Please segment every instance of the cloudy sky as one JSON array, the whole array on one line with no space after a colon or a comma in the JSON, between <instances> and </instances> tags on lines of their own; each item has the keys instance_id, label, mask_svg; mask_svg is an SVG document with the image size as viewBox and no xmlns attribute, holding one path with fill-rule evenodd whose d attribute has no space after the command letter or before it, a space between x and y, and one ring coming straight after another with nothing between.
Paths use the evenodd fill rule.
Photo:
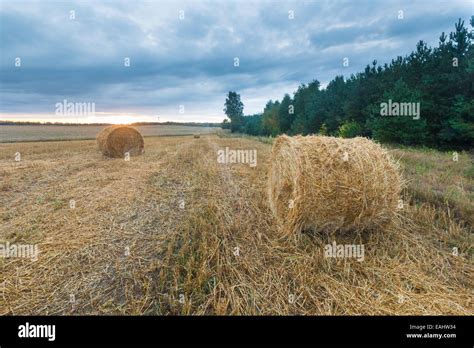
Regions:
<instances>
[{"instance_id":1,"label":"cloudy sky","mask_svg":"<svg viewBox=\"0 0 474 348\"><path fill-rule=\"evenodd\" d=\"M360 71L375 58L382 65L398 55L407 55L421 38L434 47L442 31L449 32L459 17L467 21L473 12L472 0L335 1L288 1L230 0L146 1L135 0L117 1L94 0L60 1L0 0L0 120L32 120L80 122L181 121L202 121L221 122L225 116L222 109L227 91L234 90L241 94L246 114L261 112L267 100L281 99L284 93L292 94L299 84L318 79L324 87L335 75L346 75ZM78 117L55 115L56 104L64 100L75 103L95 103L95 116ZM349 67L343 67L343 57L349 58Z\"/></svg>"}]
</instances>

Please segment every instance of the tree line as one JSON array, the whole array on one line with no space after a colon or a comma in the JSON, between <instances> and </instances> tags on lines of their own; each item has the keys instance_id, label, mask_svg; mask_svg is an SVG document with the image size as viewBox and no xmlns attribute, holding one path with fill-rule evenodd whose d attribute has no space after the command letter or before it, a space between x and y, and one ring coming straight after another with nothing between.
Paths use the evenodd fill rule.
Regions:
<instances>
[{"instance_id":1,"label":"tree line","mask_svg":"<svg viewBox=\"0 0 474 348\"><path fill-rule=\"evenodd\" d=\"M455 25L455 30L447 35L443 32L440 37L438 47L432 49L422 40L417 43L415 50L405 57L399 56L381 67L375 60L362 71L346 79L342 76L337 76L323 89L317 80L299 86L292 96L285 94L281 101L268 101L262 113L244 116L244 106L238 93L232 91L228 93L224 110L229 119L224 121L221 127L252 135L275 136L281 134L316 134L346 137L364 136L373 138L380 142L410 145L421 145L440 148L472 148L474 143L474 30L469 31L460 18ZM409 106L418 107L419 115L402 115L399 109L400 104L404 109ZM390 117L380 111L388 106L389 111L396 111ZM474 27L474 16L469 23Z\"/></svg>"}]
</instances>

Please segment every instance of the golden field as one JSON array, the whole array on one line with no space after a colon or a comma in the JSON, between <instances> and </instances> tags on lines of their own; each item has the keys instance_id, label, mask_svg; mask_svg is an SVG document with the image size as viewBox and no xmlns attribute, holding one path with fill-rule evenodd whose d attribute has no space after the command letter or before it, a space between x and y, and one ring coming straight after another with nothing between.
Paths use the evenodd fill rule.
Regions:
<instances>
[{"instance_id":1,"label":"golden field","mask_svg":"<svg viewBox=\"0 0 474 348\"><path fill-rule=\"evenodd\" d=\"M95 139L97 134L103 129L107 127L106 125L98 125L91 124L87 125L0 125L0 143L35 141L68 140L90 140ZM214 134L221 129L217 127L202 127L183 125L174 125L160 124L158 125L147 125L135 126L143 136L163 136L186 135L191 135L196 133L209 134Z\"/></svg>"},{"instance_id":2,"label":"golden field","mask_svg":"<svg viewBox=\"0 0 474 348\"><path fill-rule=\"evenodd\" d=\"M474 180L471 154L460 153L458 162L453 162L451 154L433 151L393 148L389 151L399 160L407 183L403 198L406 203L393 224L385 230L368 233L305 233L293 241L280 237L279 227L268 206L266 189L271 145L269 141L246 137L220 137L216 135L205 135L198 139L189 136L145 137L145 154L128 160L106 158L98 151L94 140L0 144L0 242L39 245L38 261L21 258L0 258L0 314L74 315L79 314L161 314L274 315L299 314L303 315L474 314L473 291L474 271L472 241ZM217 150L225 148L258 150L258 165L253 168L245 164L224 165L217 162ZM336 240L338 244L362 244L366 247L364 260L324 257L324 246ZM16 152L21 153L21 161L15 161ZM70 200L75 200L75 208L70 207Z\"/></svg>"}]
</instances>

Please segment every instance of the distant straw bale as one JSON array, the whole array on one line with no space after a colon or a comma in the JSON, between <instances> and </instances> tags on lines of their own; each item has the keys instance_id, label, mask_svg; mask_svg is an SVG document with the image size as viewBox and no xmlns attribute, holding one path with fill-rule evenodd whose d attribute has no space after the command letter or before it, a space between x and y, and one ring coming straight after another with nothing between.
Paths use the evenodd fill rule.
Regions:
<instances>
[{"instance_id":1,"label":"distant straw bale","mask_svg":"<svg viewBox=\"0 0 474 348\"><path fill-rule=\"evenodd\" d=\"M119 158L124 157L127 152L132 156L141 155L144 151L144 140L141 134L134 128L127 126L111 126L102 130L97 137L97 143L100 150L105 156Z\"/></svg>"}]
</instances>

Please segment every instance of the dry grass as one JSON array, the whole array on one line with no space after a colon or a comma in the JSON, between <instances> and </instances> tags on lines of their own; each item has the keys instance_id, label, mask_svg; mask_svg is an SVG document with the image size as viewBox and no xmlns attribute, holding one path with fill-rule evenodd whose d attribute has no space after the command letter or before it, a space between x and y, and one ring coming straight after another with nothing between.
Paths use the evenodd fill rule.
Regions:
<instances>
[{"instance_id":1,"label":"dry grass","mask_svg":"<svg viewBox=\"0 0 474 348\"><path fill-rule=\"evenodd\" d=\"M278 226L268 206L266 188L271 146L247 139L202 136L198 143L189 137L148 138L146 153L127 162L121 159L104 159L96 149L94 141L81 141L0 145L1 196L0 201L0 239L18 243L39 243L40 254L38 261L10 258L0 260L0 280L0 314L342 314L473 314L472 294L473 276L471 226L457 222L447 209L426 204L415 204L404 207L398 222L381 233L316 233L302 235L297 244L279 239ZM217 150L226 147L237 149L257 149L258 165L254 168L244 164L224 165L217 163ZM365 260L327 258L323 257L323 246L335 240L338 244L359 243L365 245ZM22 152L22 162L13 162L15 152ZM69 209L70 199L76 200L76 209ZM459 248L459 256L453 256L452 247Z\"/></svg>"},{"instance_id":2,"label":"dry grass","mask_svg":"<svg viewBox=\"0 0 474 348\"><path fill-rule=\"evenodd\" d=\"M458 153L457 156L453 156L454 152L441 152L433 150L423 149L425 150L406 148L404 149L394 149L392 152L395 157L400 159L405 175L409 179L407 183L408 187L408 191L413 202L428 202L433 205L445 210L449 208L450 212L456 219L464 221L473 227L474 223L474 157L472 153L464 152Z\"/></svg>"}]
</instances>

